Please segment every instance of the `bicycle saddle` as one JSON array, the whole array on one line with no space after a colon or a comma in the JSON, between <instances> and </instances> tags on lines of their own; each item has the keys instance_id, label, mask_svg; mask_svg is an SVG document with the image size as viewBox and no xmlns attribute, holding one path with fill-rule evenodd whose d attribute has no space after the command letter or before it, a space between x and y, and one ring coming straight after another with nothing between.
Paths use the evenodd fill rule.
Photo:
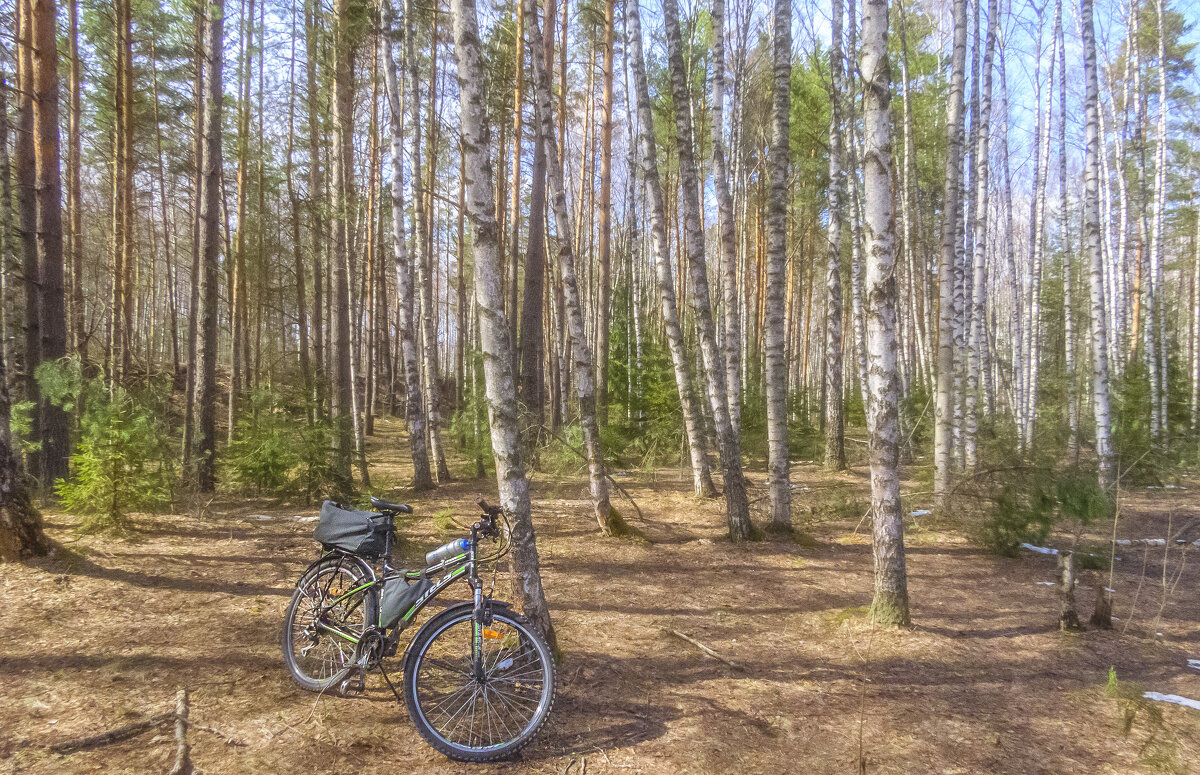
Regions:
<instances>
[{"instance_id":1,"label":"bicycle saddle","mask_svg":"<svg viewBox=\"0 0 1200 775\"><path fill-rule=\"evenodd\" d=\"M370 499L371 506L379 510L398 513L413 514L413 508L407 504L391 502L372 496Z\"/></svg>"}]
</instances>

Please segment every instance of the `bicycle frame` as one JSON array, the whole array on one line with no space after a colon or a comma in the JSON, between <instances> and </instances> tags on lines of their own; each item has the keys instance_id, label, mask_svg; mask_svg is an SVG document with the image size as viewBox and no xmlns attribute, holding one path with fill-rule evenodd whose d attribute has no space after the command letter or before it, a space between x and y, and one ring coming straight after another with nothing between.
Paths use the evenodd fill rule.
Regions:
<instances>
[{"instance_id":1,"label":"bicycle frame","mask_svg":"<svg viewBox=\"0 0 1200 775\"><path fill-rule=\"evenodd\" d=\"M399 572L390 565L390 555L392 528L389 520L382 565L383 575L378 575L370 564L358 555L338 549L325 553L311 565L309 571L334 556L347 561L370 573L370 580L341 594L329 602L325 610L331 609L351 596L367 590L368 614L378 625L380 589L385 582L403 577L407 580L416 580L437 573L445 573L401 615L385 639L389 647L397 643L400 634L413 622L417 615L431 600L456 581L465 577L473 592L473 601L476 614L473 632L473 654L478 670L482 648L482 585L477 574L477 528L472 526L468 551L422 570ZM361 639L321 621L322 610L315 623L323 631L357 645Z\"/></svg>"}]
</instances>

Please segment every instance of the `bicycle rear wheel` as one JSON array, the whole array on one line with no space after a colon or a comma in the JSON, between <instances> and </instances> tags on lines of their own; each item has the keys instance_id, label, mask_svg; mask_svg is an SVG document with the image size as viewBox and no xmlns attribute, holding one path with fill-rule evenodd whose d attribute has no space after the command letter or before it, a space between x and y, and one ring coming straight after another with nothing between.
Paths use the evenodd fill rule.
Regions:
<instances>
[{"instance_id":1,"label":"bicycle rear wheel","mask_svg":"<svg viewBox=\"0 0 1200 775\"><path fill-rule=\"evenodd\" d=\"M282 637L284 660L295 682L306 690L320 692L336 687L348 677L358 660L358 644L369 624L369 604L370 587L359 589L370 581L357 566L332 558L311 569L298 583L285 615Z\"/></svg>"},{"instance_id":2,"label":"bicycle rear wheel","mask_svg":"<svg viewBox=\"0 0 1200 775\"><path fill-rule=\"evenodd\" d=\"M555 694L555 675L551 652L543 637L522 617L506 609L494 612L491 622L483 627L482 679L474 674L472 655L473 611L469 608L454 608L437 615L423 626L410 645L405 666L405 697L410 715L422 736L436 749L453 760L483 762L506 758L516 753L533 738L550 713Z\"/></svg>"}]
</instances>

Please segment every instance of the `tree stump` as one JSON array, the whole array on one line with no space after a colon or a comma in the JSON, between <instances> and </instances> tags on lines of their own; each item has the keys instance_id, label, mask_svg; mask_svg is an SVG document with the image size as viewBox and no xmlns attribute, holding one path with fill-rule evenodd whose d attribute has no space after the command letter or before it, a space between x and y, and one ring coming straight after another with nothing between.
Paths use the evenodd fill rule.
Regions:
<instances>
[{"instance_id":1,"label":"tree stump","mask_svg":"<svg viewBox=\"0 0 1200 775\"><path fill-rule=\"evenodd\" d=\"M1059 589L1061 606L1060 627L1061 631L1075 631L1083 629L1076 609L1075 586L1075 577L1073 555L1072 551L1063 551L1058 555Z\"/></svg>"},{"instance_id":2,"label":"tree stump","mask_svg":"<svg viewBox=\"0 0 1200 775\"><path fill-rule=\"evenodd\" d=\"M1096 588L1095 609L1089 621L1090 626L1099 629L1112 630L1112 590L1104 586L1104 582L1098 582Z\"/></svg>"}]
</instances>

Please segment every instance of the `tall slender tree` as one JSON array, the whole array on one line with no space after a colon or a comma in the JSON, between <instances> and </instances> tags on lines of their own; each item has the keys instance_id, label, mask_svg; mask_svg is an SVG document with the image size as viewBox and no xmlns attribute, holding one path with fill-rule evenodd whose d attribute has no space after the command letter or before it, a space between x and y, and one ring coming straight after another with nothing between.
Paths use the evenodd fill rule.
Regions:
<instances>
[{"instance_id":1,"label":"tall slender tree","mask_svg":"<svg viewBox=\"0 0 1200 775\"><path fill-rule=\"evenodd\" d=\"M57 13L55 0L29 0L32 4L32 17L34 108L38 261L40 354L43 361L54 361L67 355L67 326L64 290L64 259L61 202L61 180L59 138L59 88L57 34ZM41 471L44 483L48 486L67 475L70 446L68 416L60 404L43 397L39 412L41 416Z\"/></svg>"},{"instance_id":2,"label":"tall slender tree","mask_svg":"<svg viewBox=\"0 0 1200 775\"><path fill-rule=\"evenodd\" d=\"M863 169L869 402L867 408L872 495L875 590L871 613L877 622L905 626L910 623L899 478L899 445L897 344L895 334L897 298L894 253L894 225L892 209L891 168L890 66L888 60L888 0L866 0L863 7L861 71L864 87L863 120Z\"/></svg>"},{"instance_id":3,"label":"tall slender tree","mask_svg":"<svg viewBox=\"0 0 1200 775\"><path fill-rule=\"evenodd\" d=\"M570 237L573 233L567 208L561 162L554 130L549 77L541 58L532 56L534 99L538 128L547 151L547 174L559 245L559 264L562 275L562 288L573 357L575 392L579 408L585 448L589 463L589 483L595 516L602 531L607 533L619 528L619 515L611 505L606 472L597 419L593 363L586 333L575 263ZM523 0L525 4L525 22L529 48L533 52L543 50L543 40L535 0Z\"/></svg>"},{"instance_id":4,"label":"tall slender tree","mask_svg":"<svg viewBox=\"0 0 1200 775\"><path fill-rule=\"evenodd\" d=\"M953 433L955 398L954 389L955 354L954 339L954 312L956 252L962 181L963 116L967 26L967 0L953 0L953 45L950 90L947 106L947 152L945 166L940 255L938 266L938 325L937 370L935 401L935 492L940 500L949 494L953 463Z\"/></svg>"},{"instance_id":5,"label":"tall slender tree","mask_svg":"<svg viewBox=\"0 0 1200 775\"><path fill-rule=\"evenodd\" d=\"M843 399L843 333L842 329L843 297L841 281L842 231L845 176L843 169L843 137L842 130L844 103L843 0L831 0L830 90L831 114L829 141L829 218L827 230L828 246L826 254L826 293L824 377L825 427L825 467L830 470L844 470L847 464L845 453Z\"/></svg>"},{"instance_id":6,"label":"tall slender tree","mask_svg":"<svg viewBox=\"0 0 1200 775\"><path fill-rule=\"evenodd\" d=\"M693 144L692 105L683 57L677 0L665 0L664 7L669 67L676 128L675 142L679 158L680 203L682 207L683 233L683 249L689 265L691 299L707 383L707 390L719 447L723 474L727 524L731 540L744 541L750 536L749 504L742 467L740 438L732 425L729 408L724 359L717 346L711 304L698 193L698 171Z\"/></svg>"},{"instance_id":7,"label":"tall slender tree","mask_svg":"<svg viewBox=\"0 0 1200 775\"><path fill-rule=\"evenodd\" d=\"M1099 132L1099 93L1094 21L1092 0L1080 0L1081 21L1084 57L1085 96L1085 180L1084 231L1090 269L1092 372L1092 400L1095 424L1096 450L1099 466L1098 476L1101 486L1108 487L1113 483L1115 475L1111 442L1111 423L1109 385L1109 370L1106 327L1106 304L1103 274L1099 198L1099 156L1101 152Z\"/></svg>"},{"instance_id":8,"label":"tall slender tree","mask_svg":"<svg viewBox=\"0 0 1200 775\"><path fill-rule=\"evenodd\" d=\"M792 65L791 0L775 0L773 36L773 77L772 133L770 149L770 178L767 213L766 319L764 325L768 447L768 482L772 529L785 532L791 528L791 495L789 477L787 400L788 394L788 373L786 347L787 322L785 315L787 288L787 206L789 190L791 79Z\"/></svg>"},{"instance_id":9,"label":"tall slender tree","mask_svg":"<svg viewBox=\"0 0 1200 775\"><path fill-rule=\"evenodd\" d=\"M194 463L194 485L199 492L213 492L216 481L216 416L218 396L216 374L219 339L218 325L221 192L223 85L224 0L209 0L206 7L205 54L204 122L201 187L200 281L195 390L196 421Z\"/></svg>"},{"instance_id":10,"label":"tall slender tree","mask_svg":"<svg viewBox=\"0 0 1200 775\"><path fill-rule=\"evenodd\" d=\"M394 48L394 39L400 32L395 22L391 0L382 0L382 29L380 38L383 50L385 85L391 117L391 185L393 252L397 283L398 334L405 385L405 404L410 450L414 468L413 488L419 491L434 487L426 442L425 423L412 301L412 268L407 248L405 228L404 181L404 113Z\"/></svg>"},{"instance_id":11,"label":"tall slender tree","mask_svg":"<svg viewBox=\"0 0 1200 775\"><path fill-rule=\"evenodd\" d=\"M531 520L529 488L522 465L518 415L512 398L517 388L512 373L512 348L504 311L504 295L497 224L495 220L489 133L482 86L485 80L474 0L453 0L455 50L459 73L463 152L468 156L463 169L468 170L467 202L474 233L475 296L480 315L480 341L484 354L485 387L501 505L513 519L514 590L527 617L540 629L553 649L557 644L543 590L533 525ZM526 23L537 35L531 35L531 52L541 51L535 0L526 3ZM540 60L536 55L530 58L537 64Z\"/></svg>"},{"instance_id":12,"label":"tall slender tree","mask_svg":"<svg viewBox=\"0 0 1200 775\"><path fill-rule=\"evenodd\" d=\"M638 0L627 0L625 10L628 29L626 41L634 77L638 126L636 138L638 149L638 174L643 182L647 206L648 225L654 265L657 275L663 325L672 359L693 476L693 492L698 497L713 497L716 493L707 456L704 434L701 427L702 417L693 394L691 368L679 316L674 277L671 265L665 202L657 158L656 141L644 59Z\"/></svg>"}]
</instances>

